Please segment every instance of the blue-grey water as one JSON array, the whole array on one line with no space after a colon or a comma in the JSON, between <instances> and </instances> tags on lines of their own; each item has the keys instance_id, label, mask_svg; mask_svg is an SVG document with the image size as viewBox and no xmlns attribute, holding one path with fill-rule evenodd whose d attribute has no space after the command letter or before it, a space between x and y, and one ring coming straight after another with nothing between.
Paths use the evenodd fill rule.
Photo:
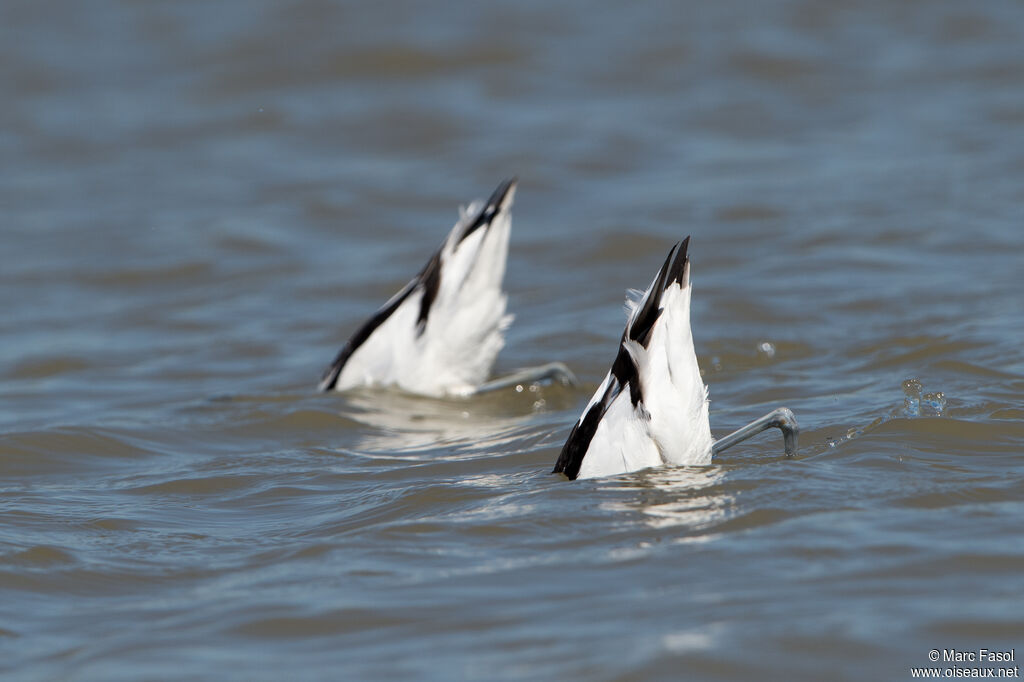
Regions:
<instances>
[{"instance_id":1,"label":"blue-grey water","mask_svg":"<svg viewBox=\"0 0 1024 682\"><path fill-rule=\"evenodd\" d=\"M521 2L461 3L32 1L0 3L0 674L5 680L566 679L907 680L932 650L1024 649L1024 6L1014 0L712 3ZM579 387L526 387L468 400L429 400L386 391L320 396L315 383L349 333L420 268L466 204L512 174L519 177L506 285L515 319L496 372L561 359L581 377ZM775 433L723 453L712 467L653 471L573 483L549 474L565 437L614 356L626 288L646 286L672 243L692 234L694 338L719 436L781 403L793 409L804 427L800 456L786 461Z\"/></svg>"}]
</instances>

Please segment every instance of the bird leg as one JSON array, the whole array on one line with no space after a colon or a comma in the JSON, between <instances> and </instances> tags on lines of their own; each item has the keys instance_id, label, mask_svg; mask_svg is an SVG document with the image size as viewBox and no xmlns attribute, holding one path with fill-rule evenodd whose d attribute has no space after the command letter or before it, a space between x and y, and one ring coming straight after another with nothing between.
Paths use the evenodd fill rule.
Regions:
<instances>
[{"instance_id":1,"label":"bird leg","mask_svg":"<svg viewBox=\"0 0 1024 682\"><path fill-rule=\"evenodd\" d=\"M715 441L712 446L712 456L763 431L773 427L778 427L783 434L786 457L792 457L796 454L799 431L799 426L793 413L789 408L780 407L726 436Z\"/></svg>"},{"instance_id":2,"label":"bird leg","mask_svg":"<svg viewBox=\"0 0 1024 682\"><path fill-rule=\"evenodd\" d=\"M482 384L476 389L475 393L488 392L522 384L530 384L546 380L556 381L564 385L575 385L577 381L575 376L567 366L560 362L554 362L535 367L520 369L506 376L488 381Z\"/></svg>"}]
</instances>

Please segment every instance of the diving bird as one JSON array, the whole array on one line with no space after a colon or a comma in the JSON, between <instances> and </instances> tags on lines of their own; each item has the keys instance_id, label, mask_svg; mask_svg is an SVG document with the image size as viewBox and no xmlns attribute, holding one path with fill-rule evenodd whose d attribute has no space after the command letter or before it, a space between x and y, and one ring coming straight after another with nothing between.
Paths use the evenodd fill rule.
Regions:
<instances>
[{"instance_id":1,"label":"diving bird","mask_svg":"<svg viewBox=\"0 0 1024 682\"><path fill-rule=\"evenodd\" d=\"M521 371L501 380L485 381L504 342L504 333L514 317L506 312L507 297L502 287L506 264L511 223L510 211L518 182L513 178L502 182L486 202L475 201L460 211L460 217L442 244L418 274L362 324L348 340L324 374L318 388L322 391L340 391L365 386L395 386L408 392L435 397L450 395L462 396L528 381L553 378L569 384L576 380L561 362Z\"/></svg>"},{"instance_id":2,"label":"diving bird","mask_svg":"<svg viewBox=\"0 0 1024 682\"><path fill-rule=\"evenodd\" d=\"M691 285L687 238L673 246L653 282L643 294L627 299L628 319L611 368L573 428L560 453L553 471L571 479L599 477L664 465L709 465L714 454L774 425L783 431L787 456L796 452L798 427L790 409L779 408L721 440L714 441L709 425L707 388L700 375L690 325Z\"/></svg>"}]
</instances>

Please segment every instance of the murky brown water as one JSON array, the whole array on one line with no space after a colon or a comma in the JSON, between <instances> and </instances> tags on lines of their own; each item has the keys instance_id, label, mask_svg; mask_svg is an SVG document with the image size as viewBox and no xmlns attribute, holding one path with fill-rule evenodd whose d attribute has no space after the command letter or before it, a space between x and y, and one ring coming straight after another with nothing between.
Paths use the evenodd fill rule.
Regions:
<instances>
[{"instance_id":1,"label":"murky brown water","mask_svg":"<svg viewBox=\"0 0 1024 682\"><path fill-rule=\"evenodd\" d=\"M1024 6L1017 2L666 4L496 2L467 6L309 2L16 2L0 5L0 308L0 670L6 680L349 679L908 679L932 649L1024 648L1024 210ZM498 370L563 359L584 385L508 392L471 401L431 401L386 392L318 396L315 383L348 332L420 267L466 202L512 174L520 176L507 282L514 322ZM671 242L692 234L695 342L712 396L712 429L719 435L781 403L793 408L804 426L801 456L787 462L775 436L742 445L708 469L655 471L573 484L547 474L571 425L609 364L621 327L624 289L645 286Z\"/></svg>"}]
</instances>

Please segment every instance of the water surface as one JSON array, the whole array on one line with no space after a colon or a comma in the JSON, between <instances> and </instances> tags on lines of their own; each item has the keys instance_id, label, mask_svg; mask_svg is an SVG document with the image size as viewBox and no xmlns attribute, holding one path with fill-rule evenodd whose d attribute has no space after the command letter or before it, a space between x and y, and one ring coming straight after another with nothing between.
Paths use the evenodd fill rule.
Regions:
<instances>
[{"instance_id":1,"label":"water surface","mask_svg":"<svg viewBox=\"0 0 1024 682\"><path fill-rule=\"evenodd\" d=\"M0 8L0 226L4 255L0 278L0 669L8 680L262 679L907 679L932 648L1024 648L1024 352L1024 268L1024 10L1017 2L723 3L498 2L467 6L317 2L136 3L100 0L80 3L12 2ZM513 174L519 176L507 284L515 320L496 371L562 359L582 378L580 387L524 387L470 401L432 401L385 391L319 396L315 383L348 333L419 269L456 218L456 208ZM569 483L548 473L568 432L614 356L626 288L646 286L673 242L692 234L694 339L711 396L712 431L720 435L782 403L794 409L804 428L800 457L784 460L778 438L767 435L725 453L714 465Z\"/></svg>"}]
</instances>

